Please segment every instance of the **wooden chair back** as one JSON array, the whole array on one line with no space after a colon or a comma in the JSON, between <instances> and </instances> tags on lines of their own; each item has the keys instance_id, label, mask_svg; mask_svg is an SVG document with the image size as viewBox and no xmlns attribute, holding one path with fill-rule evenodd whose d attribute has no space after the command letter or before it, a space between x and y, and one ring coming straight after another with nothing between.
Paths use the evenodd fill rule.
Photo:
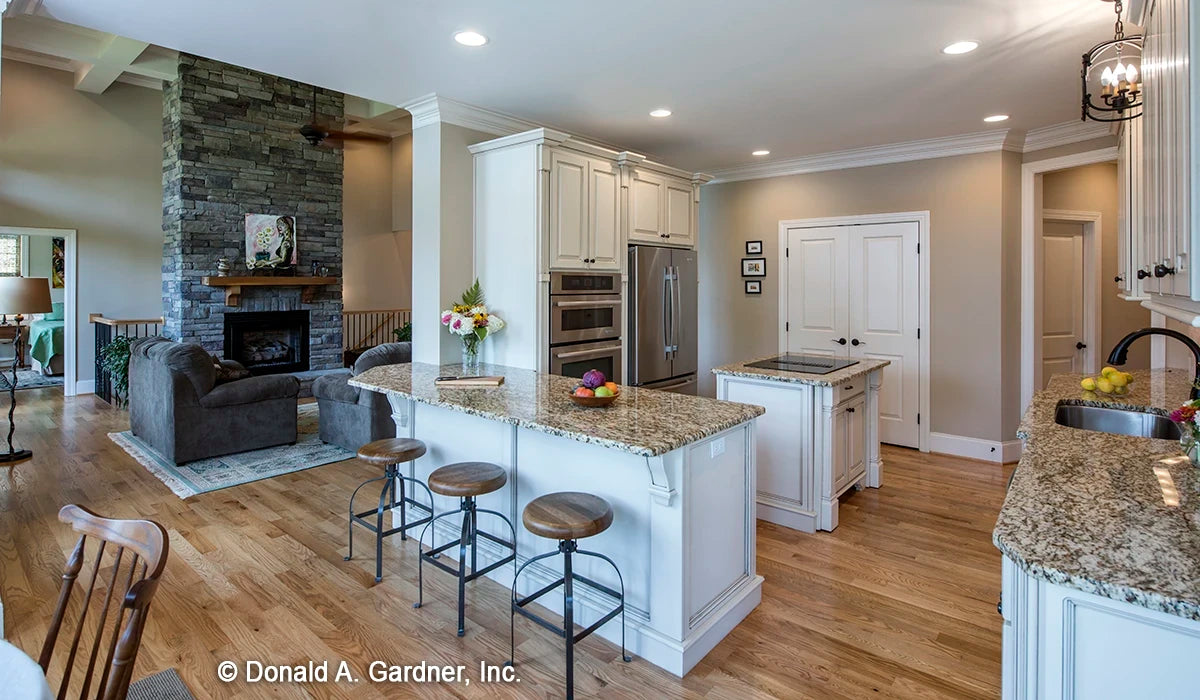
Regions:
<instances>
[{"instance_id":1,"label":"wooden chair back","mask_svg":"<svg viewBox=\"0 0 1200 700\"><path fill-rule=\"evenodd\" d=\"M120 520L104 518L79 505L67 505L60 510L59 519L81 535L66 563L59 598L39 660L42 670L47 673L69 609L78 618L72 633L62 636L67 640L66 657L57 694L58 700L66 699L72 679L81 681L78 697L82 700L91 697L101 700L121 700L126 697L148 610L167 560L169 543L165 529L158 523L146 520ZM80 583L82 601L73 602L72 597L79 574L84 567L88 540L97 541L91 548L95 553L86 587ZM113 597L120 595L117 606L112 605ZM104 657L98 664L98 655L103 649Z\"/></svg>"}]
</instances>

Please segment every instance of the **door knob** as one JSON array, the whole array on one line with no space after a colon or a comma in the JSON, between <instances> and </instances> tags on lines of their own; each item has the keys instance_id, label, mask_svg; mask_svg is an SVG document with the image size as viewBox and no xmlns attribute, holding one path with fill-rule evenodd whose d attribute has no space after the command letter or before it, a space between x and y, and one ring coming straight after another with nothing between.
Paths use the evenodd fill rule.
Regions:
<instances>
[{"instance_id":1,"label":"door knob","mask_svg":"<svg viewBox=\"0 0 1200 700\"><path fill-rule=\"evenodd\" d=\"M832 340L832 342L836 343L840 345L846 345L847 341L844 337Z\"/></svg>"},{"instance_id":2,"label":"door knob","mask_svg":"<svg viewBox=\"0 0 1200 700\"><path fill-rule=\"evenodd\" d=\"M1139 280L1149 278L1151 274L1147 271L1140 268L1137 272L1137 277Z\"/></svg>"},{"instance_id":3,"label":"door knob","mask_svg":"<svg viewBox=\"0 0 1200 700\"><path fill-rule=\"evenodd\" d=\"M1085 349L1088 346L1082 342L1077 342L1075 345L1076 349L1079 350Z\"/></svg>"},{"instance_id":4,"label":"door knob","mask_svg":"<svg viewBox=\"0 0 1200 700\"><path fill-rule=\"evenodd\" d=\"M856 338L851 340L851 345L856 347L860 345L865 345L865 341L860 341Z\"/></svg>"},{"instance_id":5,"label":"door knob","mask_svg":"<svg viewBox=\"0 0 1200 700\"><path fill-rule=\"evenodd\" d=\"M1160 263L1155 265L1153 274L1157 278L1162 278L1166 276L1175 274L1175 268L1170 268Z\"/></svg>"},{"instance_id":6,"label":"door knob","mask_svg":"<svg viewBox=\"0 0 1200 700\"><path fill-rule=\"evenodd\" d=\"M1113 280L1116 283L1121 283L1124 279L1122 275L1116 275Z\"/></svg>"}]
</instances>

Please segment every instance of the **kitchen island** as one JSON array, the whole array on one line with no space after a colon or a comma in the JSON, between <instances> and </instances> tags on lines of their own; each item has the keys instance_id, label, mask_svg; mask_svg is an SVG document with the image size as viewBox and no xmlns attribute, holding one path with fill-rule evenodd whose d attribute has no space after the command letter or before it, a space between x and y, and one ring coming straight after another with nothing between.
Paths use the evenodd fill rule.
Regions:
<instances>
[{"instance_id":1,"label":"kitchen island","mask_svg":"<svg viewBox=\"0 0 1200 700\"><path fill-rule=\"evenodd\" d=\"M994 530L993 541L1002 552L1003 698L1195 698L1200 687L1200 534L1200 475L1175 440L1120 435L1059 425L1056 418L1060 404L1165 413L1187 400L1193 372L1178 370L1136 371L1127 395L1110 397L1080 390L1081 375L1057 375L1033 398L1018 430L1025 444Z\"/></svg>"},{"instance_id":2,"label":"kitchen island","mask_svg":"<svg viewBox=\"0 0 1200 700\"><path fill-rule=\"evenodd\" d=\"M755 367L763 361L736 363L715 368L718 399L762 405L768 410L757 429L757 518L806 532L836 529L838 522L838 497L852 487L880 487L882 476L879 435L879 391L886 360L864 359L824 374Z\"/></svg>"},{"instance_id":3,"label":"kitchen island","mask_svg":"<svg viewBox=\"0 0 1200 700\"><path fill-rule=\"evenodd\" d=\"M504 376L504 385L492 388L450 388L434 386L436 377L463 374L461 366L412 363L373 368L353 378L351 385L387 394L400 435L424 441L429 451L405 470L422 481L437 467L459 461L488 461L508 469L509 479L505 488L478 498L479 506L505 513L517 527L517 562L556 548L556 543L527 533L520 525L523 507L539 495L560 491L584 491L607 499L614 509L614 523L604 533L581 542L581 547L608 555L617 563L625 582L629 651L682 677L761 601L761 578L755 571L754 467L756 419L765 412L761 407L623 386L619 399L606 409L575 406L568 396L579 380L490 364L471 374ZM521 592L529 594L561 575L560 557L532 564L522 575ZM576 588L576 623L585 626L597 620L612 602ZM618 580L609 567L580 558L575 572L616 589ZM480 529L506 537L508 528L493 516L480 515ZM480 568L500 557L500 548L485 540L480 543ZM437 535L440 543L457 537L459 525L450 517ZM617 644L620 640L619 616L597 632ZM488 575L506 586L511 585L512 569L503 566ZM459 508L455 500L435 495L437 512ZM561 596L547 596L538 602L561 613Z\"/></svg>"}]
</instances>

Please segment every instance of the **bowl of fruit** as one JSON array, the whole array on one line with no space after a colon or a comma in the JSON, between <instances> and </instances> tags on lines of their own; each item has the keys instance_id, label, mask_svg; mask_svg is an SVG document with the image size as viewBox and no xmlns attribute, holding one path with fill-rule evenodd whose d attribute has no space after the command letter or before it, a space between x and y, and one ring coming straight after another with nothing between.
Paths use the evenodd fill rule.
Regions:
<instances>
[{"instance_id":1,"label":"bowl of fruit","mask_svg":"<svg viewBox=\"0 0 1200 700\"><path fill-rule=\"evenodd\" d=\"M1100 374L1094 377L1085 377L1080 383L1083 390L1083 398L1090 400L1112 396L1120 396L1126 394L1134 380L1133 374L1120 371L1112 367L1105 366Z\"/></svg>"},{"instance_id":2,"label":"bowl of fruit","mask_svg":"<svg viewBox=\"0 0 1200 700\"><path fill-rule=\"evenodd\" d=\"M616 383L608 381L603 373L598 370L592 369L585 373L580 383L570 392L569 397L578 405L588 407L603 407L612 404L620 395L620 388Z\"/></svg>"}]
</instances>

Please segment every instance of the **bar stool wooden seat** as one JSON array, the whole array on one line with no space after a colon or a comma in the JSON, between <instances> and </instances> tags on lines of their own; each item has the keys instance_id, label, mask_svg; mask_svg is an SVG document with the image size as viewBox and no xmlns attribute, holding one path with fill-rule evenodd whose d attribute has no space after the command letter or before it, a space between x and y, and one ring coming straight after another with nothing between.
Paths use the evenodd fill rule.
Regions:
<instances>
[{"instance_id":1,"label":"bar stool wooden seat","mask_svg":"<svg viewBox=\"0 0 1200 700\"><path fill-rule=\"evenodd\" d=\"M622 659L628 663L632 660L625 650L625 612L623 580L618 567L610 558L602 554L578 549L576 540L602 533L612 524L614 515L611 505L604 499L591 494L576 492L559 492L538 497L528 504L522 513L522 522L528 531L539 536L560 541L558 550L531 557L519 568L514 579L510 620L510 665L515 664L515 615L519 613L565 639L566 671L566 698L573 698L574 645L620 614L622 619ZM617 600L617 605L577 635L574 628L574 585L577 581ZM517 596L517 584L521 572L532 563L556 555L563 555L563 577L526 597ZM573 572L573 558L576 554L600 559L608 563L616 573L620 588L616 590ZM561 585L563 589L563 611L561 627L526 609L527 605Z\"/></svg>"},{"instance_id":2,"label":"bar stool wooden seat","mask_svg":"<svg viewBox=\"0 0 1200 700\"><path fill-rule=\"evenodd\" d=\"M500 512L476 507L476 497L500 490L507 482L507 471L497 465L484 462L462 462L441 467L428 475L427 482L430 490L441 495L460 498L460 510L463 514L460 538L436 547L436 528L431 538L431 548L421 553L419 563L419 599L413 606L418 609L423 603L423 564L427 562L458 578L458 637L465 635L465 584L511 562L515 563L515 528L510 520ZM508 550L508 554L480 569L478 565L478 540L480 536ZM498 517L509 527L512 538L510 542L478 528L478 513L485 513ZM459 549L457 568L451 567L438 559L442 553L455 546ZM427 523L419 538L419 548L423 542L425 534L440 519L452 515L455 511L448 511L433 518ZM470 574L466 573L468 546L470 550Z\"/></svg>"},{"instance_id":3,"label":"bar stool wooden seat","mask_svg":"<svg viewBox=\"0 0 1200 700\"><path fill-rule=\"evenodd\" d=\"M427 452L423 441L409 438L388 438L374 441L362 446L357 453L358 460L384 468L384 475L365 481L356 488L351 497L349 508L349 554L343 559L349 561L353 556L353 528L356 523L376 534L376 582L382 581L382 543L384 538L399 533L402 540L407 540L407 530L430 522L433 515L433 497L427 486L418 480L400 473L399 465L416 460ZM358 513L354 511L354 499L361 488L377 481L384 481L376 508ZM400 526L384 529L383 520L385 511L399 509ZM406 492L405 482L412 482L414 495L418 487L427 493L429 501L427 505L416 500ZM415 507L428 514L410 523L407 510L411 507ZM374 516L374 522L368 520L368 516Z\"/></svg>"}]
</instances>

